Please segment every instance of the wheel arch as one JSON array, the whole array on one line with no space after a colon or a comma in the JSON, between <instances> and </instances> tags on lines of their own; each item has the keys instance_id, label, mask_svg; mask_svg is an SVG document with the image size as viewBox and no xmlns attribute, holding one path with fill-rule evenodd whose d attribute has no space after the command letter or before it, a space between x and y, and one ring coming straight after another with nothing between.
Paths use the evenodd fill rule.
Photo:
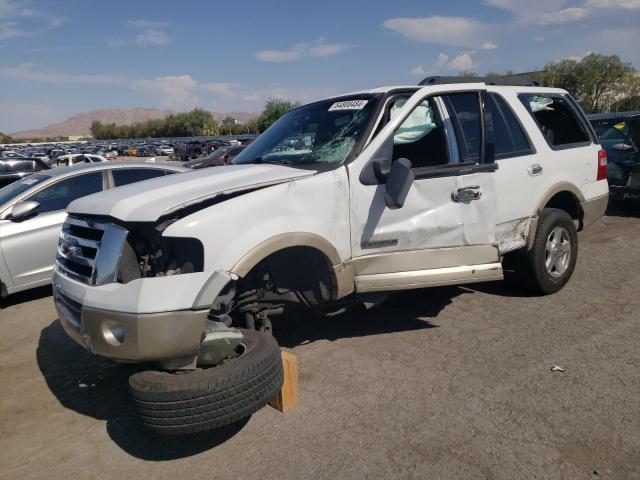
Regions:
<instances>
[{"instance_id":1,"label":"wheel arch","mask_svg":"<svg viewBox=\"0 0 640 480\"><path fill-rule=\"evenodd\" d=\"M297 267L300 260L308 260L310 265L314 265L313 272L317 280L326 280L331 286L331 295L332 299L342 298L353 291L354 282L352 269L343 263L337 250L329 241L319 235L306 232L295 232L275 236L258 244L243 256L233 267L229 272L243 278L259 264L268 261L275 261L279 264L286 261L292 261ZM291 277L296 275L295 269L291 269Z\"/></svg>"},{"instance_id":2,"label":"wheel arch","mask_svg":"<svg viewBox=\"0 0 640 480\"><path fill-rule=\"evenodd\" d=\"M535 234L540 213L546 208L555 208L566 211L574 220L578 222L578 231L583 230L584 212L581 205L585 200L584 196L580 190L575 184L568 182L559 182L546 191L532 215L532 222L529 231L527 242L527 250L531 249L535 238Z\"/></svg>"}]
</instances>

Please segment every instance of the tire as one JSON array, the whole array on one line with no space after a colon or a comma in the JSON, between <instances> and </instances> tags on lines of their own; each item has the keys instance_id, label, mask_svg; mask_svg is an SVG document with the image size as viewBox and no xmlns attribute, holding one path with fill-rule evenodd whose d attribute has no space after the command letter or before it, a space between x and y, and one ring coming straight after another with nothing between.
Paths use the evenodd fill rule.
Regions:
<instances>
[{"instance_id":1,"label":"tire","mask_svg":"<svg viewBox=\"0 0 640 480\"><path fill-rule=\"evenodd\" d=\"M254 413L266 405L281 388L283 381L283 369L279 347L275 339L269 334L248 330L242 330L245 349L241 356L214 367L181 373L172 373L157 371L146 371L134 374L128 380L136 411L142 424L151 431L162 434L188 434L210 430L238 422Z\"/></svg>"},{"instance_id":2,"label":"tire","mask_svg":"<svg viewBox=\"0 0 640 480\"><path fill-rule=\"evenodd\" d=\"M564 210L548 208L543 210L540 214L533 244L531 250L522 252L515 267L517 276L524 287L534 293L546 295L559 291L568 281L571 277L576 265L578 252L578 239L576 227L572 218ZM551 246L557 238L560 246L555 249Z\"/></svg>"}]
</instances>

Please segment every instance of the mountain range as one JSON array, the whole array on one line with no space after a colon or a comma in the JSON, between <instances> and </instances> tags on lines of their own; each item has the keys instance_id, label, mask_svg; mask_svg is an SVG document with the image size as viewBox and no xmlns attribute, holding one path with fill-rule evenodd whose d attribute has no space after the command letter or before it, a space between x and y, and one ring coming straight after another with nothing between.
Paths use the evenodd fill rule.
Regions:
<instances>
[{"instance_id":1,"label":"mountain range","mask_svg":"<svg viewBox=\"0 0 640 480\"><path fill-rule=\"evenodd\" d=\"M9 134L15 138L37 138L76 136L90 135L90 127L93 121L99 121L103 123L114 123L120 125L127 125L151 119L164 118L177 112L168 109L138 108L124 109L101 109L75 115L61 122L54 123L44 127L21 131ZM259 115L258 113L244 112L211 112L218 123L227 116L231 116L239 121L244 122Z\"/></svg>"}]
</instances>

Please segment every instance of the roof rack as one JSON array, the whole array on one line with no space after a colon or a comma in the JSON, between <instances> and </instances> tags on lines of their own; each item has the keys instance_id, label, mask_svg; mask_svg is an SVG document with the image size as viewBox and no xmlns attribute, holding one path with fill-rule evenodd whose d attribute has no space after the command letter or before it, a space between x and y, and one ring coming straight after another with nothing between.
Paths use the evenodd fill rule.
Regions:
<instances>
[{"instance_id":1,"label":"roof rack","mask_svg":"<svg viewBox=\"0 0 640 480\"><path fill-rule=\"evenodd\" d=\"M458 76L433 76L424 78L419 84L420 86L464 83L484 83L488 85L521 86L540 86L539 82L531 78L517 75L508 75L510 76L488 77Z\"/></svg>"}]
</instances>

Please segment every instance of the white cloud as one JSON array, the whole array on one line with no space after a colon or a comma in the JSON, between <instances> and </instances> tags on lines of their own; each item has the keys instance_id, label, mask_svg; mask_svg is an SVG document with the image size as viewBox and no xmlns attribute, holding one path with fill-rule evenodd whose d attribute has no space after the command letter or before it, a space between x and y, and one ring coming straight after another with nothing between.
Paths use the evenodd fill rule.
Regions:
<instances>
[{"instance_id":1,"label":"white cloud","mask_svg":"<svg viewBox=\"0 0 640 480\"><path fill-rule=\"evenodd\" d=\"M494 27L469 18L448 16L433 16L420 18L402 17L388 19L383 22L383 26L415 41L451 46L466 47L475 47L489 42L490 38L493 33Z\"/></svg>"},{"instance_id":2,"label":"white cloud","mask_svg":"<svg viewBox=\"0 0 640 480\"><path fill-rule=\"evenodd\" d=\"M566 0L485 0L482 2L486 5L513 12L523 15L546 13L560 9L566 2Z\"/></svg>"},{"instance_id":3,"label":"white cloud","mask_svg":"<svg viewBox=\"0 0 640 480\"><path fill-rule=\"evenodd\" d=\"M577 7L570 7L572 8L567 8L557 11L538 15L533 21L539 25L549 25L580 21L588 15L588 9Z\"/></svg>"},{"instance_id":4,"label":"white cloud","mask_svg":"<svg viewBox=\"0 0 640 480\"><path fill-rule=\"evenodd\" d=\"M354 45L348 44L333 44L321 42L313 46L309 50L309 54L314 57L329 57L340 53L344 51L354 47Z\"/></svg>"},{"instance_id":5,"label":"white cloud","mask_svg":"<svg viewBox=\"0 0 640 480\"><path fill-rule=\"evenodd\" d=\"M533 40L534 43L539 43L544 41L544 37L540 36L536 37Z\"/></svg>"},{"instance_id":6,"label":"white cloud","mask_svg":"<svg viewBox=\"0 0 640 480\"><path fill-rule=\"evenodd\" d=\"M451 61L446 64L447 68L460 71L466 70L470 70L474 69L478 67L478 63L474 61L472 55L469 53L462 53L462 54L455 56Z\"/></svg>"},{"instance_id":7,"label":"white cloud","mask_svg":"<svg viewBox=\"0 0 640 480\"><path fill-rule=\"evenodd\" d=\"M497 48L498 47L497 44L496 44L492 42L485 42L481 47L482 50L492 50Z\"/></svg>"},{"instance_id":8,"label":"white cloud","mask_svg":"<svg viewBox=\"0 0 640 480\"><path fill-rule=\"evenodd\" d=\"M445 66L447 63L449 59L449 57L447 54L441 53L439 55L438 53L436 64L440 67Z\"/></svg>"},{"instance_id":9,"label":"white cloud","mask_svg":"<svg viewBox=\"0 0 640 480\"><path fill-rule=\"evenodd\" d=\"M428 73L424 68L422 65L417 65L417 66L413 68L410 72L411 75L416 76L426 76Z\"/></svg>"},{"instance_id":10,"label":"white cloud","mask_svg":"<svg viewBox=\"0 0 640 480\"><path fill-rule=\"evenodd\" d=\"M49 22L49 26L53 28L58 28L62 26L66 21L68 19L61 17L53 17Z\"/></svg>"},{"instance_id":11,"label":"white cloud","mask_svg":"<svg viewBox=\"0 0 640 480\"><path fill-rule=\"evenodd\" d=\"M255 57L261 61L279 63L288 62L301 59L309 48L309 43L298 43L288 49L282 50L263 50L255 52Z\"/></svg>"},{"instance_id":12,"label":"white cloud","mask_svg":"<svg viewBox=\"0 0 640 480\"><path fill-rule=\"evenodd\" d=\"M125 40L121 39L106 38L106 45L110 48L119 48L124 46L128 43Z\"/></svg>"},{"instance_id":13,"label":"white cloud","mask_svg":"<svg viewBox=\"0 0 640 480\"><path fill-rule=\"evenodd\" d=\"M584 6L588 8L609 8L616 9L614 8L631 9L640 9L640 0L587 0Z\"/></svg>"},{"instance_id":14,"label":"white cloud","mask_svg":"<svg viewBox=\"0 0 640 480\"><path fill-rule=\"evenodd\" d=\"M239 85L234 83L229 83L211 82L202 84L201 87L206 90L221 96L226 96L235 94L235 92Z\"/></svg>"},{"instance_id":15,"label":"white cloud","mask_svg":"<svg viewBox=\"0 0 640 480\"><path fill-rule=\"evenodd\" d=\"M199 84L189 75L179 75L177 76L167 76L144 80L135 81L132 85L133 88L139 88L147 91L153 96L158 98L165 106L178 109L184 109L191 108L198 104L199 98L194 94Z\"/></svg>"},{"instance_id":16,"label":"white cloud","mask_svg":"<svg viewBox=\"0 0 640 480\"><path fill-rule=\"evenodd\" d=\"M133 28L150 29L154 29L165 28L170 26L170 22L162 21L151 21L144 19L139 19L137 20L128 20L127 23L128 26Z\"/></svg>"},{"instance_id":17,"label":"white cloud","mask_svg":"<svg viewBox=\"0 0 640 480\"><path fill-rule=\"evenodd\" d=\"M39 68L35 64L25 63L15 67L0 67L0 78L7 78L57 84L65 84L69 83L105 85L123 84L125 85L129 83L127 79L115 75L107 74L74 74L68 73L48 72Z\"/></svg>"},{"instance_id":18,"label":"white cloud","mask_svg":"<svg viewBox=\"0 0 640 480\"><path fill-rule=\"evenodd\" d=\"M140 46L161 46L169 44L171 42L171 38L167 34L161 30L151 29L147 29L141 33L136 36L136 43Z\"/></svg>"},{"instance_id":19,"label":"white cloud","mask_svg":"<svg viewBox=\"0 0 640 480\"><path fill-rule=\"evenodd\" d=\"M484 0L484 4L512 12L514 13L518 21L525 24L550 25L560 24L580 21L587 17L589 12L588 4L590 0L582 7L575 7L563 8L567 2L566 0ZM597 2L604 1L623 2L633 2L639 0L594 0Z\"/></svg>"},{"instance_id":20,"label":"white cloud","mask_svg":"<svg viewBox=\"0 0 640 480\"><path fill-rule=\"evenodd\" d=\"M287 49L281 50L273 50L275 49L257 51L254 56L259 60L267 62L282 63L299 60L304 58L313 57L322 57L324 58L334 56L356 46L349 44L325 43L324 39L321 39L313 45L307 42L298 43Z\"/></svg>"},{"instance_id":21,"label":"white cloud","mask_svg":"<svg viewBox=\"0 0 640 480\"><path fill-rule=\"evenodd\" d=\"M36 14L37 12L27 6L27 2L22 1L6 0L0 0L0 18L14 18L32 16Z\"/></svg>"},{"instance_id":22,"label":"white cloud","mask_svg":"<svg viewBox=\"0 0 640 480\"><path fill-rule=\"evenodd\" d=\"M10 38L30 36L32 32L28 30L20 28L17 22L11 21L4 21L0 23L0 40L8 39Z\"/></svg>"}]
</instances>

